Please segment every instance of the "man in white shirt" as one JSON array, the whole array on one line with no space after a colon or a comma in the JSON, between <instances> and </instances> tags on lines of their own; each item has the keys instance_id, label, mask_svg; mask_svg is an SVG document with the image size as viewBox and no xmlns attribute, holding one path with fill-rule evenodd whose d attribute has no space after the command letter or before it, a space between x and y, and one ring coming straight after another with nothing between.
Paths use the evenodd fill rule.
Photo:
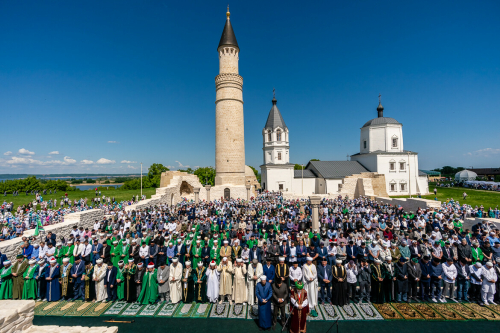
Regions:
<instances>
[{"instance_id":1,"label":"man in white shirt","mask_svg":"<svg viewBox=\"0 0 500 333\"><path fill-rule=\"evenodd\" d=\"M449 299L455 302L457 302L455 299L454 295L455 291L455 281L457 277L457 272L456 267L453 263L453 258L449 257L448 256L447 261L447 262L442 265L443 272L444 276L444 286L442 294L442 299L445 300L445 296L449 293Z\"/></svg>"},{"instance_id":2,"label":"man in white shirt","mask_svg":"<svg viewBox=\"0 0 500 333\"><path fill-rule=\"evenodd\" d=\"M82 245L79 238L77 238L75 244L73 252L73 256L75 257L80 256L83 251L85 247L83 244Z\"/></svg>"},{"instance_id":3,"label":"man in white shirt","mask_svg":"<svg viewBox=\"0 0 500 333\"><path fill-rule=\"evenodd\" d=\"M148 262L149 254L149 246L144 242L140 248L139 251L139 255L144 265L147 266Z\"/></svg>"},{"instance_id":4,"label":"man in white shirt","mask_svg":"<svg viewBox=\"0 0 500 333\"><path fill-rule=\"evenodd\" d=\"M482 280L481 297L483 302L486 306L490 304L495 305L494 299L494 295L496 291L496 287L495 285L498 278L493 267L492 262L488 261L485 265L482 274Z\"/></svg>"}]
</instances>

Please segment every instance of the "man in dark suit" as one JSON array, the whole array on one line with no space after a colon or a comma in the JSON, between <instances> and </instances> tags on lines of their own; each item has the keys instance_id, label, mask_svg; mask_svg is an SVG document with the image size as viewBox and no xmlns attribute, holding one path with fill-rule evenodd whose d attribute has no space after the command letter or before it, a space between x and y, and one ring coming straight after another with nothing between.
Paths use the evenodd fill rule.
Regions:
<instances>
[{"instance_id":1,"label":"man in dark suit","mask_svg":"<svg viewBox=\"0 0 500 333\"><path fill-rule=\"evenodd\" d=\"M448 258L450 258L453 262L454 260L454 254L450 245L450 243L448 240L445 242L445 246L441 248L442 250L443 255L442 258L442 262L447 262Z\"/></svg>"},{"instance_id":2,"label":"man in dark suit","mask_svg":"<svg viewBox=\"0 0 500 333\"><path fill-rule=\"evenodd\" d=\"M53 234L53 233L49 231L45 239L45 243L48 245L50 243L52 243L55 248L56 244L56 234Z\"/></svg>"},{"instance_id":3,"label":"man in dark suit","mask_svg":"<svg viewBox=\"0 0 500 333\"><path fill-rule=\"evenodd\" d=\"M117 280L116 282L117 274L117 268L112 265L114 264L110 261L108 261L106 274L104 278L104 284L106 288L107 292L107 296L108 296L106 300L107 302L111 301L115 301L117 298Z\"/></svg>"},{"instance_id":4,"label":"man in dark suit","mask_svg":"<svg viewBox=\"0 0 500 333\"><path fill-rule=\"evenodd\" d=\"M299 241L299 245L297 248L297 256L299 265L301 268L306 261L307 253L307 248L304 244L302 240Z\"/></svg>"},{"instance_id":5,"label":"man in dark suit","mask_svg":"<svg viewBox=\"0 0 500 333\"><path fill-rule=\"evenodd\" d=\"M411 259L416 258L419 260L421 259L422 253L421 247L419 246L417 241L413 239L412 243L413 244L409 246L410 252L410 257Z\"/></svg>"},{"instance_id":6,"label":"man in dark suit","mask_svg":"<svg viewBox=\"0 0 500 333\"><path fill-rule=\"evenodd\" d=\"M253 244L255 245L250 250L249 260L252 261L253 259L257 259L259 263L260 262L261 262L262 257L261 253L261 249L257 247L257 244Z\"/></svg>"},{"instance_id":7,"label":"man in dark suit","mask_svg":"<svg viewBox=\"0 0 500 333\"><path fill-rule=\"evenodd\" d=\"M276 279L272 286L273 293L272 294L272 301L274 305L273 318L272 322L274 323L272 327L274 331L274 329L278 318L278 313L281 313L281 324L284 328L286 320L286 314L285 310L288 303L288 299L289 293L287 284L280 279Z\"/></svg>"},{"instance_id":8,"label":"man in dark suit","mask_svg":"<svg viewBox=\"0 0 500 333\"><path fill-rule=\"evenodd\" d=\"M357 248L358 252L357 251L357 256L358 260L360 260L364 259L368 260L369 251L367 247L366 246L365 242L362 242L360 246L360 247Z\"/></svg>"},{"instance_id":9,"label":"man in dark suit","mask_svg":"<svg viewBox=\"0 0 500 333\"><path fill-rule=\"evenodd\" d=\"M269 246L267 250L268 252L268 260L272 261L271 262L271 264L276 265L278 261L278 258L280 254L280 250L277 239L273 239L273 244Z\"/></svg>"},{"instance_id":10,"label":"man in dark suit","mask_svg":"<svg viewBox=\"0 0 500 333\"><path fill-rule=\"evenodd\" d=\"M346 261L348 262L351 260L353 260L356 264L357 262L358 248L351 239L349 242L349 244L346 248L346 252L347 256Z\"/></svg>"},{"instance_id":11,"label":"man in dark suit","mask_svg":"<svg viewBox=\"0 0 500 333\"><path fill-rule=\"evenodd\" d=\"M456 277L457 285L457 301L462 301L469 302L468 297L468 285L470 282L470 268L465 259L461 259L454 264L456 268L457 272L457 279Z\"/></svg>"},{"instance_id":12,"label":"man in dark suit","mask_svg":"<svg viewBox=\"0 0 500 333\"><path fill-rule=\"evenodd\" d=\"M74 301L80 299L85 300L85 282L82 278L85 271L85 264L80 256L74 257L74 263L70 271L70 273L73 279L74 298L71 300Z\"/></svg>"},{"instance_id":13,"label":"man in dark suit","mask_svg":"<svg viewBox=\"0 0 500 333\"><path fill-rule=\"evenodd\" d=\"M209 246L208 242L209 241L205 242L204 246L201 251L201 257L203 261L204 265L208 270L208 268L210 261L210 255L211 249Z\"/></svg>"},{"instance_id":14,"label":"man in dark suit","mask_svg":"<svg viewBox=\"0 0 500 333\"><path fill-rule=\"evenodd\" d=\"M333 278L332 273L332 266L328 265L327 258L323 258L320 265L317 266L317 273L319 288L320 286L319 298L318 300L320 304L324 304L325 301L331 304L331 282Z\"/></svg>"},{"instance_id":15,"label":"man in dark suit","mask_svg":"<svg viewBox=\"0 0 500 333\"><path fill-rule=\"evenodd\" d=\"M111 262L110 261L110 255L111 247L108 245L107 244L106 240L102 245L103 245L99 253L99 258L104 260L102 261L105 263Z\"/></svg>"},{"instance_id":16,"label":"man in dark suit","mask_svg":"<svg viewBox=\"0 0 500 333\"><path fill-rule=\"evenodd\" d=\"M283 240L282 244L279 248L280 252L280 256L285 258L285 261L288 265L289 260L290 250L290 248L286 241L287 240Z\"/></svg>"}]
</instances>

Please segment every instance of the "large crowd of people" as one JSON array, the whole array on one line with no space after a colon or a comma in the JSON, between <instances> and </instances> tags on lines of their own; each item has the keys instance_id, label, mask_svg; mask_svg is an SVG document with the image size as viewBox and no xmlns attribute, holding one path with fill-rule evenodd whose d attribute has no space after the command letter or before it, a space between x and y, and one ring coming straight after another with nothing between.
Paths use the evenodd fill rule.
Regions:
<instances>
[{"instance_id":1,"label":"large crowd of people","mask_svg":"<svg viewBox=\"0 0 500 333\"><path fill-rule=\"evenodd\" d=\"M0 299L78 300L105 302L118 300L151 304L159 301L240 304L259 305L259 327L266 330L275 326L280 313L283 321L286 305L295 314L291 318L291 332L303 331L307 315L316 316L318 304L345 305L349 303L422 302L474 302L483 305L499 303L500 249L499 229L492 222L482 221L467 229L463 224L466 208L456 202L447 202L439 209L419 209L413 212L362 197L357 199L341 198L322 200L319 209L319 228L312 227L312 210L308 201L286 200L278 193L265 193L248 201L236 200L193 203L188 201L172 206L162 205L136 210L127 210L117 206L109 210L110 215L87 229L75 227L68 238L49 233L35 240L23 237L22 252L15 258L0 257Z\"/></svg>"}]
</instances>

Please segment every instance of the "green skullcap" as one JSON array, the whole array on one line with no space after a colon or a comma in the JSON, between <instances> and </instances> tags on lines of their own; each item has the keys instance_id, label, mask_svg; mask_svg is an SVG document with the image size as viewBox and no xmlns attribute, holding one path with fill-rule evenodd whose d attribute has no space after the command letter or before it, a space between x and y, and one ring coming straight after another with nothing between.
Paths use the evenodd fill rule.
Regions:
<instances>
[{"instance_id":1,"label":"green skullcap","mask_svg":"<svg viewBox=\"0 0 500 333\"><path fill-rule=\"evenodd\" d=\"M299 282L295 282L295 287L299 290L303 289L303 283Z\"/></svg>"}]
</instances>

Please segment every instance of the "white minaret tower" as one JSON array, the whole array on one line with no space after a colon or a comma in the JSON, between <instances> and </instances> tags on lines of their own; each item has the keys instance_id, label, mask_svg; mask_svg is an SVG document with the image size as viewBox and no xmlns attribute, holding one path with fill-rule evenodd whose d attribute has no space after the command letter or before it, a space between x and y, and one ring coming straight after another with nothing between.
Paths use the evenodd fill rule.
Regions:
<instances>
[{"instance_id":1,"label":"white minaret tower","mask_svg":"<svg viewBox=\"0 0 500 333\"><path fill-rule=\"evenodd\" d=\"M226 23L217 49L219 56L219 75L215 77L216 89L216 172L215 185L228 185L245 186L245 157L244 134L244 122L242 92L243 79L238 73L239 48L230 20L230 12L228 7Z\"/></svg>"},{"instance_id":2,"label":"white minaret tower","mask_svg":"<svg viewBox=\"0 0 500 333\"><path fill-rule=\"evenodd\" d=\"M261 187L266 190L273 191L292 191L292 185L294 164L290 164L289 148L289 131L277 106L277 101L275 97L274 88L273 91L272 107L270 111L264 128L262 132L263 138L263 165L261 165Z\"/></svg>"}]
</instances>

